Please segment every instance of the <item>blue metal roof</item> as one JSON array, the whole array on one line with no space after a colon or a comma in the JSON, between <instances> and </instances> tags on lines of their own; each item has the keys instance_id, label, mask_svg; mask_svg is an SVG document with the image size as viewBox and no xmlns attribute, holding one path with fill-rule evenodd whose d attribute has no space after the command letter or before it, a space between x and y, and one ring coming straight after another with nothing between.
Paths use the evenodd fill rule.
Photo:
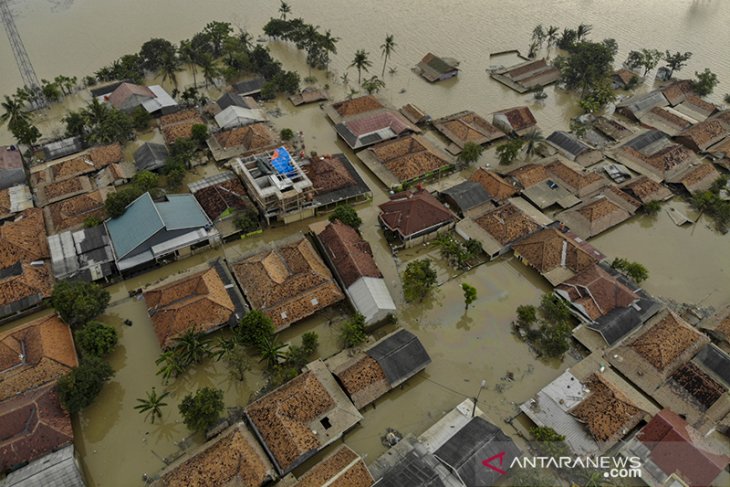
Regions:
<instances>
[{"instance_id":1,"label":"blue metal roof","mask_svg":"<svg viewBox=\"0 0 730 487\"><path fill-rule=\"evenodd\" d=\"M167 230L174 230L203 227L212 224L192 194L183 194L181 195L167 195L168 201L155 204L157 209Z\"/></svg>"},{"instance_id":2,"label":"blue metal roof","mask_svg":"<svg viewBox=\"0 0 730 487\"><path fill-rule=\"evenodd\" d=\"M164 223L149 193L145 193L131 203L122 216L107 221L106 224L110 238L111 238L117 259L121 259L159 231L165 227Z\"/></svg>"}]
</instances>

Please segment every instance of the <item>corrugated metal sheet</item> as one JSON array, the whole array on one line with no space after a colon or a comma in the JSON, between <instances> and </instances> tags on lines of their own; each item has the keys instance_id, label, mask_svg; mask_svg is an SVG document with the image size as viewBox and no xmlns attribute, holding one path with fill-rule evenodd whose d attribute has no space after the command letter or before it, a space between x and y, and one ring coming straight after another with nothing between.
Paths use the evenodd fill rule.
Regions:
<instances>
[{"instance_id":1,"label":"corrugated metal sheet","mask_svg":"<svg viewBox=\"0 0 730 487\"><path fill-rule=\"evenodd\" d=\"M712 344L708 344L700 350L694 359L697 362L724 382L726 387L730 387L730 356Z\"/></svg>"},{"instance_id":2,"label":"corrugated metal sheet","mask_svg":"<svg viewBox=\"0 0 730 487\"><path fill-rule=\"evenodd\" d=\"M122 216L109 220L105 224L115 250L117 258L121 259L166 226L158 211L149 193L145 193L130 204Z\"/></svg>"},{"instance_id":3,"label":"corrugated metal sheet","mask_svg":"<svg viewBox=\"0 0 730 487\"><path fill-rule=\"evenodd\" d=\"M396 307L383 278L363 277L353 283L347 290L347 292L356 308L365 318L366 324L374 323L386 318L389 313L395 313Z\"/></svg>"},{"instance_id":4,"label":"corrugated metal sheet","mask_svg":"<svg viewBox=\"0 0 730 487\"><path fill-rule=\"evenodd\" d=\"M400 329L377 343L365 352L381 366L391 387L395 387L427 366L431 361L430 357L421 343L414 334L404 329Z\"/></svg>"},{"instance_id":5,"label":"corrugated metal sheet","mask_svg":"<svg viewBox=\"0 0 730 487\"><path fill-rule=\"evenodd\" d=\"M32 462L22 468L11 473L0 483L0 487L84 487L85 485L82 474L75 459L73 446L69 445L61 450L51 453Z\"/></svg>"},{"instance_id":6,"label":"corrugated metal sheet","mask_svg":"<svg viewBox=\"0 0 730 487\"><path fill-rule=\"evenodd\" d=\"M168 231L191 228L204 227L212 224L193 195L189 194L185 195L167 195L168 202L154 203L165 227Z\"/></svg>"}]
</instances>

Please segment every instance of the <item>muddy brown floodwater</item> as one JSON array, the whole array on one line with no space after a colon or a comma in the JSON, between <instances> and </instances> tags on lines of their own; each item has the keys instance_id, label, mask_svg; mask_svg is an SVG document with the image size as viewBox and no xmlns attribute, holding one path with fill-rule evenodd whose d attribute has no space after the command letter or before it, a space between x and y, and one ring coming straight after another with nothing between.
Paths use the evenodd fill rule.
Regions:
<instances>
[{"instance_id":1,"label":"muddy brown floodwater","mask_svg":"<svg viewBox=\"0 0 730 487\"><path fill-rule=\"evenodd\" d=\"M576 109L573 98L551 86L548 99L542 103L514 92L488 78L489 52L527 47L531 30L537 23L574 26L582 22L594 25L593 38L617 38L621 61L629 50L645 47L695 52L686 73L710 67L721 77L715 100L730 89L730 61L725 50L730 43L730 3L723 1L658 0L597 2L572 0L532 3L527 7L496 0L457 0L446 2L416 0L356 2L352 0L292 0L293 12L341 37L329 79L315 71L320 84L329 83L334 98L344 97L345 89L338 81L356 49L363 48L371 53L373 75L381 73L379 47L386 33L394 33L398 46L390 64L398 72L384 76L387 86L382 95L396 107L411 101L436 117L470 108L484 115L512 105L530 104L544 133L566 128ZM399 308L398 323L418 335L434 361L426 370L364 412L362 424L346 435L345 441L370 462L384 450L379 440L388 426L405 433L420 433L466 397L476 396L482 379L488 387L480 396L480 407L508 433L514 432L503 420L515 414L516 407L575 361L568 356L562 363L536 361L527 347L509 332L516 306L536 303L549 286L534 273L510 258L482 265L451 280L433 245L401 252L395 261L377 225L377 206L388 196L358 159L337 140L334 130L317 105L294 109L286 99L266 104L269 111L281 110L282 116L272 120L276 127L303 131L306 147L323 153L346 152L373 191L373 200L357 207L364 223L362 228ZM254 356L244 382L231 381L222 364L207 362L166 387L171 391L161 424L148 425L132 407L150 388L164 389L153 362L161 353L143 302L129 297L129 292L214 257L236 258L261 242L272 242L297 231L306 231L312 220L266 230L262 235L214 249L111 286L112 304L102 319L120 330L120 345L110 358L116 374L95 402L75 420L76 445L91 486L142 485L143 474L153 475L181 450L201 443L202 437L190 436L176 409L183 395L207 384L224 389L226 406L242 406L264 383L262 370ZM223 0L201 2L125 0L30 0L11 2L28 51L41 79L61 74L83 76L123 54L134 51L151 36L176 41L190 36L210 20L228 20L258 35L265 20L275 13L278 2ZM728 301L728 237L713 232L703 218L695 227L677 228L663 212L655 218L638 217L592 241L609 257L621 256L642 262L651 270L646 288L657 296L718 306ZM409 260L430 255L438 262L440 286L433 297L413 306L404 304L398 274ZM297 342L305 331L318 332L321 358L339 351L338 324L347 317L343 307L329 309L283 332L282 340ZM428 50L460 59L462 71L458 79L431 86L409 70ZM39 126L45 134L62 132L57 120L65 109L82 106L89 98L83 91L40 116ZM0 41L0 93L11 93L20 82L8 44ZM286 68L309 74L302 55L286 44L273 42L269 47ZM477 288L478 300L465 313L460 283L467 282ZM193 82L189 72L178 75L181 87ZM196 179L217 170L211 166L197 169ZM513 383L502 379L508 371L515 375ZM2 131L0 142L10 142L9 134ZM494 162L487 152L480 163ZM133 321L131 328L121 324L125 318Z\"/></svg>"}]
</instances>

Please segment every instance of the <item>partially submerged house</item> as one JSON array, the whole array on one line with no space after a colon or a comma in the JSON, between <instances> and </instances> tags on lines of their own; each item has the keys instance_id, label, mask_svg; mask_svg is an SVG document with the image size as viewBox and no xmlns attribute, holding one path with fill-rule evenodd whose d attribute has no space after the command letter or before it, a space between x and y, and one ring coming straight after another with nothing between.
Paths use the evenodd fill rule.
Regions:
<instances>
[{"instance_id":1,"label":"partially submerged house","mask_svg":"<svg viewBox=\"0 0 730 487\"><path fill-rule=\"evenodd\" d=\"M315 233L326 260L330 263L335 275L348 297L353 306L364 317L366 325L380 322L396 312L396 307L391 296L384 279L374 259L371 247L354 228L336 220L327 224L325 228Z\"/></svg>"},{"instance_id":2,"label":"partially submerged house","mask_svg":"<svg viewBox=\"0 0 730 487\"><path fill-rule=\"evenodd\" d=\"M597 191L608 184L608 181L597 172L587 171L576 164L556 158L550 162L546 162L545 168L552 178L570 191L574 195L579 198L582 198Z\"/></svg>"},{"instance_id":3,"label":"partially submerged house","mask_svg":"<svg viewBox=\"0 0 730 487\"><path fill-rule=\"evenodd\" d=\"M682 173L667 179L667 184L680 186L688 193L692 194L698 192L708 190L712 185L721 175L712 163L706 162L702 162L692 166Z\"/></svg>"},{"instance_id":4,"label":"partially submerged house","mask_svg":"<svg viewBox=\"0 0 730 487\"><path fill-rule=\"evenodd\" d=\"M556 148L560 154L582 166L587 167L597 163L603 159L603 154L599 151L590 146L579 139L574 135L570 133L562 131L555 131L546 138L546 142Z\"/></svg>"},{"instance_id":5,"label":"partially submerged house","mask_svg":"<svg viewBox=\"0 0 730 487\"><path fill-rule=\"evenodd\" d=\"M375 401L389 391L401 385L427 367L432 360L416 335L404 329L400 329L357 351L346 350L326 360L325 363L345 390L357 409L361 409Z\"/></svg>"},{"instance_id":6,"label":"partially submerged house","mask_svg":"<svg viewBox=\"0 0 730 487\"><path fill-rule=\"evenodd\" d=\"M256 77L238 82L233 85L233 92L243 97L248 96L255 96L260 94L261 90L267 81L261 76L256 76Z\"/></svg>"},{"instance_id":7,"label":"partially submerged house","mask_svg":"<svg viewBox=\"0 0 730 487\"><path fill-rule=\"evenodd\" d=\"M595 264L557 286L554 291L555 295L566 301L574 315L589 329L599 333L606 345L614 345L661 310L662 304L653 298L635 284L605 264Z\"/></svg>"},{"instance_id":8,"label":"partially submerged house","mask_svg":"<svg viewBox=\"0 0 730 487\"><path fill-rule=\"evenodd\" d=\"M267 223L277 220L287 223L294 221L301 220L314 215L314 191L312 183L297 161L284 146L277 148L270 152L264 152L245 158L237 158L232 161L232 168L243 181L248 193L260 211Z\"/></svg>"},{"instance_id":9,"label":"partially submerged house","mask_svg":"<svg viewBox=\"0 0 730 487\"><path fill-rule=\"evenodd\" d=\"M328 100L329 98L327 92L323 89L311 86L309 86L302 89L299 93L289 96L289 99L294 106L299 106Z\"/></svg>"},{"instance_id":10,"label":"partially submerged house","mask_svg":"<svg viewBox=\"0 0 730 487\"><path fill-rule=\"evenodd\" d=\"M670 199L672 196L672 192L665 186L645 176L641 176L641 177L631 180L620 188L634 198L645 204L654 201L664 201Z\"/></svg>"},{"instance_id":11,"label":"partially submerged house","mask_svg":"<svg viewBox=\"0 0 730 487\"><path fill-rule=\"evenodd\" d=\"M523 135L537 126L537 121L528 106L520 106L498 111L493 113L492 118L492 125L493 125L509 135Z\"/></svg>"},{"instance_id":12,"label":"partially submerged house","mask_svg":"<svg viewBox=\"0 0 730 487\"><path fill-rule=\"evenodd\" d=\"M494 206L491 202L490 194L484 189L482 185L475 181L465 181L456 185L439 192L439 196L450 209L459 213L462 217L474 212L481 212L483 208L493 208Z\"/></svg>"},{"instance_id":13,"label":"partially submerged house","mask_svg":"<svg viewBox=\"0 0 730 487\"><path fill-rule=\"evenodd\" d=\"M688 128L677 134L676 140L693 151L698 152L705 152L708 148L726 138L730 133L730 109L711 117Z\"/></svg>"},{"instance_id":14,"label":"partially submerged house","mask_svg":"<svg viewBox=\"0 0 730 487\"><path fill-rule=\"evenodd\" d=\"M602 191L584 199L584 203L556 215L556 219L564 224L580 237L584 239L589 239L627 220L633 216L640 206L640 202L635 200L627 194L615 188L607 188Z\"/></svg>"},{"instance_id":15,"label":"partially submerged house","mask_svg":"<svg viewBox=\"0 0 730 487\"><path fill-rule=\"evenodd\" d=\"M15 146L0 146L0 189L4 189L19 185L26 183L26 176L21 151Z\"/></svg>"},{"instance_id":16,"label":"partially submerged house","mask_svg":"<svg viewBox=\"0 0 730 487\"><path fill-rule=\"evenodd\" d=\"M613 141L616 142L626 138L633 134L633 131L613 118L611 118L604 116L598 116L593 122L593 128Z\"/></svg>"},{"instance_id":17,"label":"partially submerged house","mask_svg":"<svg viewBox=\"0 0 730 487\"><path fill-rule=\"evenodd\" d=\"M221 111L222 111L231 106L235 106L245 108L253 109L258 108L258 105L254 99L248 96L242 96L236 93L226 92L216 101L216 103Z\"/></svg>"},{"instance_id":18,"label":"partially submerged house","mask_svg":"<svg viewBox=\"0 0 730 487\"><path fill-rule=\"evenodd\" d=\"M520 194L538 208L544 210L556 206L562 209L567 209L579 204L581 200L569 189L561 183L549 173L544 165L531 163L520 167L506 174L508 180L515 182L514 186L519 189Z\"/></svg>"},{"instance_id":19,"label":"partially submerged house","mask_svg":"<svg viewBox=\"0 0 730 487\"><path fill-rule=\"evenodd\" d=\"M83 143L80 137L69 137L46 144L43 145L43 149L44 159L47 161L58 159L73 154L83 151Z\"/></svg>"},{"instance_id":20,"label":"partially submerged house","mask_svg":"<svg viewBox=\"0 0 730 487\"><path fill-rule=\"evenodd\" d=\"M633 86L637 84L639 80L639 76L632 71L625 68L621 68L613 73L611 77L612 88L615 90L622 89L629 89Z\"/></svg>"},{"instance_id":21,"label":"partially submerged house","mask_svg":"<svg viewBox=\"0 0 730 487\"><path fill-rule=\"evenodd\" d=\"M133 156L137 171L156 171L163 168L169 156L168 148L163 144L147 142L143 143L134 153Z\"/></svg>"},{"instance_id":22,"label":"partially submerged house","mask_svg":"<svg viewBox=\"0 0 730 487\"><path fill-rule=\"evenodd\" d=\"M208 139L207 144L213 155L215 161L220 161L239 156L244 157L274 149L279 143L278 138L267 124L263 123L255 123L246 126L218 132L214 134Z\"/></svg>"},{"instance_id":23,"label":"partially submerged house","mask_svg":"<svg viewBox=\"0 0 730 487\"><path fill-rule=\"evenodd\" d=\"M518 198L514 198L495 208L489 209L481 214L474 214L456 224L456 232L465 239L474 239L480 243L484 252L492 259L508 252L513 244L537 232L553 221L549 218L543 215L525 201Z\"/></svg>"},{"instance_id":24,"label":"partially submerged house","mask_svg":"<svg viewBox=\"0 0 730 487\"><path fill-rule=\"evenodd\" d=\"M670 104L661 91L653 91L645 94L640 94L621 102L617 104L616 111L620 114L634 121L638 122L645 113L656 107L665 107Z\"/></svg>"},{"instance_id":25,"label":"partially submerged house","mask_svg":"<svg viewBox=\"0 0 730 487\"><path fill-rule=\"evenodd\" d=\"M160 261L188 256L196 249L219 243L219 234L192 194L167 195L166 200L161 202L154 201L149 193L145 193L128 205L124 214L104 222L113 247L116 267L122 273L129 272L155 264Z\"/></svg>"},{"instance_id":26,"label":"partially submerged house","mask_svg":"<svg viewBox=\"0 0 730 487\"><path fill-rule=\"evenodd\" d=\"M109 278L115 271L114 265L115 261L111 241L103 224L74 231L66 231L48 237L48 244L50 252L53 274L56 279L78 279L90 282Z\"/></svg>"},{"instance_id":27,"label":"partially submerged house","mask_svg":"<svg viewBox=\"0 0 730 487\"><path fill-rule=\"evenodd\" d=\"M231 426L214 438L179 458L159 473L159 478L150 485L154 487L185 487L193 485L255 487L259 487L276 478L275 471L265 452L241 421Z\"/></svg>"},{"instance_id":28,"label":"partially submerged house","mask_svg":"<svg viewBox=\"0 0 730 487\"><path fill-rule=\"evenodd\" d=\"M416 124L416 125L428 122L432 118L424 110L417 106L409 103L400 108L399 111L402 115L412 123Z\"/></svg>"},{"instance_id":29,"label":"partially submerged house","mask_svg":"<svg viewBox=\"0 0 730 487\"><path fill-rule=\"evenodd\" d=\"M97 146L83 152L42 164L36 165L31 168L30 181L31 186L35 189L42 186L84 175L90 176L112 164L121 163L123 159L121 144L111 144L103 146Z\"/></svg>"},{"instance_id":30,"label":"partially submerged house","mask_svg":"<svg viewBox=\"0 0 730 487\"><path fill-rule=\"evenodd\" d=\"M176 141L180 139L188 139L192 137L193 127L197 125L203 125L207 126L206 122L202 119L197 109L191 108L162 116L159 120L159 128L167 145L171 145Z\"/></svg>"},{"instance_id":31,"label":"partially submerged house","mask_svg":"<svg viewBox=\"0 0 730 487\"><path fill-rule=\"evenodd\" d=\"M459 63L455 59L446 57L441 57L429 52L423 58L415 67L415 72L431 83L445 80L457 76L459 71L458 67Z\"/></svg>"},{"instance_id":32,"label":"partially submerged house","mask_svg":"<svg viewBox=\"0 0 730 487\"><path fill-rule=\"evenodd\" d=\"M373 485L374 481L363 459L345 444L343 444L301 476L291 487L315 487L340 485L350 487L369 487Z\"/></svg>"},{"instance_id":33,"label":"partially submerged house","mask_svg":"<svg viewBox=\"0 0 730 487\"><path fill-rule=\"evenodd\" d=\"M210 333L226 326L236 326L248 309L236 287L230 274L219 259L210 265L206 264L189 269L181 275L174 275L145 290L143 296L157 338L162 349L170 347L176 340L189 331L197 333Z\"/></svg>"},{"instance_id":34,"label":"partially submerged house","mask_svg":"<svg viewBox=\"0 0 730 487\"><path fill-rule=\"evenodd\" d=\"M503 201L514 196L520 191L517 185L507 181L503 177L492 171L482 167L480 167L470 176L469 181L478 183L488 194L491 200L498 202Z\"/></svg>"},{"instance_id":35,"label":"partially submerged house","mask_svg":"<svg viewBox=\"0 0 730 487\"><path fill-rule=\"evenodd\" d=\"M654 128L670 136L675 136L693 125L693 121L680 113L669 107L654 107L640 115L640 121L642 125Z\"/></svg>"},{"instance_id":36,"label":"partially submerged house","mask_svg":"<svg viewBox=\"0 0 730 487\"><path fill-rule=\"evenodd\" d=\"M177 109L177 104L173 98L159 85L146 86L123 82L107 95L102 96L103 101L110 103L114 108L126 112L130 112L140 106L146 110L149 114L164 113L168 113Z\"/></svg>"},{"instance_id":37,"label":"partially submerged house","mask_svg":"<svg viewBox=\"0 0 730 487\"><path fill-rule=\"evenodd\" d=\"M1 487L25 487L37 485L42 486L56 485L66 487L86 487L82 468L74 453L74 448L71 444L45 455L10 473L0 483Z\"/></svg>"},{"instance_id":38,"label":"partially submerged house","mask_svg":"<svg viewBox=\"0 0 730 487\"><path fill-rule=\"evenodd\" d=\"M81 194L64 200L53 203L43 208L47 233L51 235L64 231L72 231L83 228L87 222L103 220L106 216L106 211L104 205L107 195L115 190L112 188L101 188L90 193Z\"/></svg>"},{"instance_id":39,"label":"partially submerged house","mask_svg":"<svg viewBox=\"0 0 730 487\"><path fill-rule=\"evenodd\" d=\"M305 238L300 236L290 242L284 242L263 251L259 251L232 264L231 269L252 309L261 310L272 319L277 332L319 311L344 299L344 295L337 285L331 273L310 242Z\"/></svg>"},{"instance_id":40,"label":"partially submerged house","mask_svg":"<svg viewBox=\"0 0 730 487\"><path fill-rule=\"evenodd\" d=\"M245 411L245 416L273 463L278 475L285 475L328 445L338 440L346 432L362 420L362 416L338 385L335 379L321 360L308 364L302 374L250 404Z\"/></svg>"},{"instance_id":41,"label":"partially submerged house","mask_svg":"<svg viewBox=\"0 0 730 487\"><path fill-rule=\"evenodd\" d=\"M544 58L537 60L529 60L510 67L497 69L490 72L491 77L519 93L523 93L544 87L556 82L560 79L560 70L556 67L547 63Z\"/></svg>"},{"instance_id":42,"label":"partially submerged house","mask_svg":"<svg viewBox=\"0 0 730 487\"><path fill-rule=\"evenodd\" d=\"M573 234L553 228L546 228L528 237L512 246L515 256L523 263L533 268L555 286L571 278L604 258L604 256L589 244Z\"/></svg>"},{"instance_id":43,"label":"partially submerged house","mask_svg":"<svg viewBox=\"0 0 730 487\"><path fill-rule=\"evenodd\" d=\"M327 155L313 156L307 161L302 161L302 169L312 183L314 194L314 201L317 211L329 209L337 205L347 203L352 204L369 199L372 195L371 191L345 154L329 154Z\"/></svg>"},{"instance_id":44,"label":"partially submerged house","mask_svg":"<svg viewBox=\"0 0 730 487\"><path fill-rule=\"evenodd\" d=\"M433 128L440 133L452 143L447 149L451 154L458 154L467 142L483 145L505 136L503 132L483 118L472 111L463 111L433 121Z\"/></svg>"},{"instance_id":45,"label":"partially submerged house","mask_svg":"<svg viewBox=\"0 0 730 487\"><path fill-rule=\"evenodd\" d=\"M229 171L226 171L195 182L188 185L189 190L193 194L205 213L219 231L223 239L237 234L243 231L252 232L259 228L259 214L258 210L249 198L243 185L236 175ZM245 217L251 228L242 229L235 223L238 217Z\"/></svg>"},{"instance_id":46,"label":"partially submerged house","mask_svg":"<svg viewBox=\"0 0 730 487\"><path fill-rule=\"evenodd\" d=\"M386 232L386 236L391 236L404 246L409 247L434 238L439 234L452 228L456 221L456 216L446 208L433 196L425 190L420 190L415 192L406 192L393 195L389 201L380 205L379 221Z\"/></svg>"},{"instance_id":47,"label":"partially submerged house","mask_svg":"<svg viewBox=\"0 0 730 487\"><path fill-rule=\"evenodd\" d=\"M435 176L439 176L452 168L453 164L449 157L423 136L417 135L410 135L396 139L380 143L364 151L359 153L359 157L387 188L396 188Z\"/></svg>"},{"instance_id":48,"label":"partially submerged house","mask_svg":"<svg viewBox=\"0 0 730 487\"><path fill-rule=\"evenodd\" d=\"M263 122L267 119L262 110L258 109L250 109L232 105L224 109L213 117L216 123L221 130L231 129L236 127L240 127L259 122Z\"/></svg>"},{"instance_id":49,"label":"partially submerged house","mask_svg":"<svg viewBox=\"0 0 730 487\"><path fill-rule=\"evenodd\" d=\"M53 285L53 277L47 260L50 256L44 228L44 218L41 210L33 208L24 211L17 216L14 221L5 221L0 228L0 317L4 317L33 307L41 303L44 298L50 297Z\"/></svg>"},{"instance_id":50,"label":"partially submerged house","mask_svg":"<svg viewBox=\"0 0 730 487\"><path fill-rule=\"evenodd\" d=\"M684 172L694 163L698 160L696 155L684 146L672 142L661 132L654 130L641 133L613 151L611 157L632 170L648 177L657 182L661 182Z\"/></svg>"}]
</instances>

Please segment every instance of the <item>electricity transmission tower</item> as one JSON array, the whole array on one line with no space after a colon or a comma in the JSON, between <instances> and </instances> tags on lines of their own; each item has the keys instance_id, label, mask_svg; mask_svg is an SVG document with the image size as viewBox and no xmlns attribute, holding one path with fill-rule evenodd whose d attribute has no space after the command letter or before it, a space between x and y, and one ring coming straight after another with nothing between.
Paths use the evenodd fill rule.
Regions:
<instances>
[{"instance_id":1,"label":"electricity transmission tower","mask_svg":"<svg viewBox=\"0 0 730 487\"><path fill-rule=\"evenodd\" d=\"M31 101L35 108L41 108L47 106L47 101L43 95L39 81L19 33L7 0L0 0L0 17L4 26L17 64L25 87L29 90L32 95Z\"/></svg>"}]
</instances>

